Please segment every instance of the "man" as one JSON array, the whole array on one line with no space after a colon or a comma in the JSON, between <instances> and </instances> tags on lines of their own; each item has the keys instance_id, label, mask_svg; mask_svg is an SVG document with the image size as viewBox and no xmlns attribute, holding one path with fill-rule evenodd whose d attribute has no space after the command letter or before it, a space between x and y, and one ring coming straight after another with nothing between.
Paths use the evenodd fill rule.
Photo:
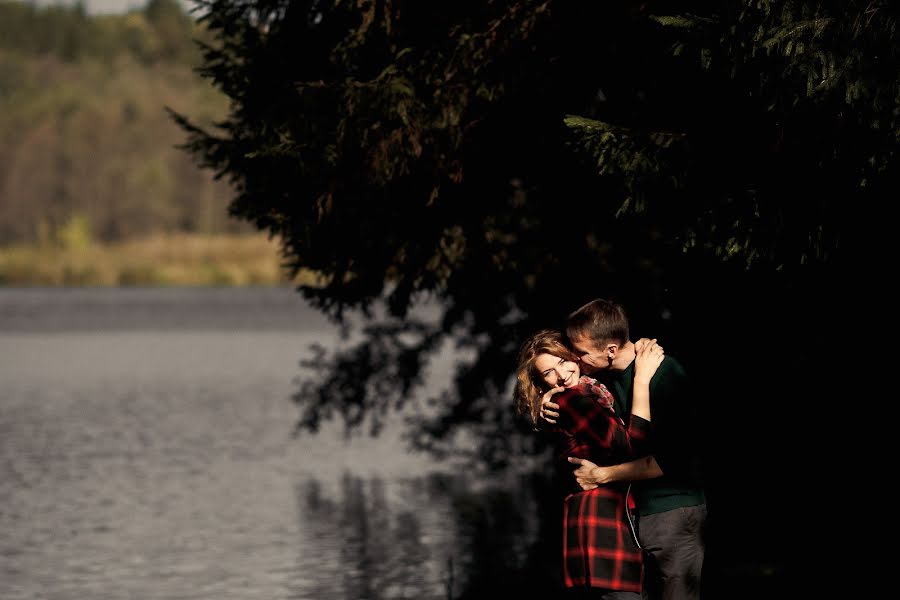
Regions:
<instances>
[{"instance_id":1,"label":"man","mask_svg":"<svg viewBox=\"0 0 900 600\"><path fill-rule=\"evenodd\" d=\"M674 358L667 356L651 380L650 387L652 456L613 466L599 466L587 460L570 457L569 462L578 465L574 476L583 489L618 481L634 482L632 488L636 506L638 538L645 552L645 570L643 596L650 599L678 600L699 598L704 549L703 531L706 519L706 502L699 466L697 423L691 387L683 367ZM604 381L614 395L616 412L625 418L630 415L635 352L635 345L629 339L629 323L623 307L608 300L595 299L570 314L567 320L566 333L585 373ZM543 415L551 424L557 416L558 405L548 399L552 394L545 395Z\"/></svg>"}]
</instances>

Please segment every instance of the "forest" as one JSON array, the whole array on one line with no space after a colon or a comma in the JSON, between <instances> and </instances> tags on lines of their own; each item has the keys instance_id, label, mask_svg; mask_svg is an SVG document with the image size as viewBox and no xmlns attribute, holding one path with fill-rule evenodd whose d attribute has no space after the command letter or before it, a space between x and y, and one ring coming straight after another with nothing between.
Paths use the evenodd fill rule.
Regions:
<instances>
[{"instance_id":1,"label":"forest","mask_svg":"<svg viewBox=\"0 0 900 600\"><path fill-rule=\"evenodd\" d=\"M204 233L246 232L250 229L227 215L228 186L195 167L194 160L176 147L184 138L166 110L188 111L210 127L227 113L226 98L195 73L201 57L196 41L204 39L204 28L175 0L150 0L143 8L123 14L87 15L82 4L37 6L32 3L4 0L0 4L0 244L52 244L68 226L86 227L95 242L108 242L161 233Z\"/></svg>"}]
</instances>

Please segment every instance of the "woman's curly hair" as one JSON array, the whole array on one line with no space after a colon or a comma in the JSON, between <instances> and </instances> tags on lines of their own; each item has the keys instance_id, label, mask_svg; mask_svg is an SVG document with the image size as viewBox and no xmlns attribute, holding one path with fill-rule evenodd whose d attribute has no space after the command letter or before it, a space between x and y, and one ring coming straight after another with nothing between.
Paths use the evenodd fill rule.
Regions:
<instances>
[{"instance_id":1,"label":"woman's curly hair","mask_svg":"<svg viewBox=\"0 0 900 600\"><path fill-rule=\"evenodd\" d=\"M538 426L541 406L541 398L547 390L547 385L535 366L535 361L538 356L545 353L571 361L577 362L578 357L566 344L563 334L559 330L545 329L536 333L523 343L518 356L517 379L514 394L517 412L521 415L529 415L533 425Z\"/></svg>"}]
</instances>

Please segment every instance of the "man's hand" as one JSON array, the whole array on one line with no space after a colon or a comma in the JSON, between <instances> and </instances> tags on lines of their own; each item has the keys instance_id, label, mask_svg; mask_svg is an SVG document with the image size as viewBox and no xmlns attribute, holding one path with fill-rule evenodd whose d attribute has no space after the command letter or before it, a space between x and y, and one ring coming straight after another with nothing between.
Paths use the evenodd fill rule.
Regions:
<instances>
[{"instance_id":1,"label":"man's hand","mask_svg":"<svg viewBox=\"0 0 900 600\"><path fill-rule=\"evenodd\" d=\"M542 396L540 413L540 417L549 423L554 424L556 423L559 416L559 405L551 401L552 396L564 390L565 386L556 386L548 391Z\"/></svg>"},{"instance_id":2,"label":"man's hand","mask_svg":"<svg viewBox=\"0 0 900 600\"><path fill-rule=\"evenodd\" d=\"M581 487L585 491L597 488L601 484L606 483L605 469L588 460L574 457L568 457L568 461L579 466L574 472L576 481Z\"/></svg>"},{"instance_id":3,"label":"man's hand","mask_svg":"<svg viewBox=\"0 0 900 600\"><path fill-rule=\"evenodd\" d=\"M569 462L579 466L574 472L578 484L585 490L593 489L599 486L619 481L636 481L655 478L662 476L663 472L653 456L647 456L621 464L610 466L599 466L586 459L568 457Z\"/></svg>"}]
</instances>

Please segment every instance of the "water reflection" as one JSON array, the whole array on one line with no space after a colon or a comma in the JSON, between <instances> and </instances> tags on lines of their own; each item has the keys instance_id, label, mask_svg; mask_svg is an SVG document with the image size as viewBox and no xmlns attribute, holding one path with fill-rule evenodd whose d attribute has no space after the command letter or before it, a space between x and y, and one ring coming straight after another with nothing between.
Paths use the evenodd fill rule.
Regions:
<instances>
[{"instance_id":1,"label":"water reflection","mask_svg":"<svg viewBox=\"0 0 900 600\"><path fill-rule=\"evenodd\" d=\"M315 478L298 483L296 489L300 530L307 542L298 563L298 577L293 586L294 598L343 598L349 600L400 598L444 599L482 596L488 590L514 589L526 579L533 585L543 575L540 564L534 572L528 573L529 562L539 544L537 498L524 492L529 486L506 488L508 483L489 486L460 475L436 473L427 476L390 481L379 477L365 478L346 473L333 487ZM550 589L545 581L543 591Z\"/></svg>"},{"instance_id":2,"label":"water reflection","mask_svg":"<svg viewBox=\"0 0 900 600\"><path fill-rule=\"evenodd\" d=\"M442 597L434 556L437 548L447 540L425 534L419 518L408 509L403 498L411 487L408 482L389 483L377 477L366 480L346 473L338 484L335 497L317 480L305 481L297 486L300 526L311 543L299 569L314 576L313 587L304 592L310 597L333 597L349 599L422 597L427 598Z\"/></svg>"},{"instance_id":3,"label":"water reflection","mask_svg":"<svg viewBox=\"0 0 900 600\"><path fill-rule=\"evenodd\" d=\"M293 439L296 412L291 400L298 359L313 341L326 342L320 321L311 322L312 329L274 327L302 315L292 291L191 291L91 290L63 296L79 301L70 305L52 290L0 291L0 532L0 598L6 600L234 599L476 598L493 579L508 586L533 557L532 542L538 538L536 505L528 486L515 481L480 481L466 474L440 473L439 465L406 454L397 429L388 428L379 439L343 440L339 429ZM266 321L258 326L238 319L245 307L266 307ZM198 328L189 327L199 306L208 307ZM117 307L115 324L102 319L109 306Z\"/></svg>"}]
</instances>

